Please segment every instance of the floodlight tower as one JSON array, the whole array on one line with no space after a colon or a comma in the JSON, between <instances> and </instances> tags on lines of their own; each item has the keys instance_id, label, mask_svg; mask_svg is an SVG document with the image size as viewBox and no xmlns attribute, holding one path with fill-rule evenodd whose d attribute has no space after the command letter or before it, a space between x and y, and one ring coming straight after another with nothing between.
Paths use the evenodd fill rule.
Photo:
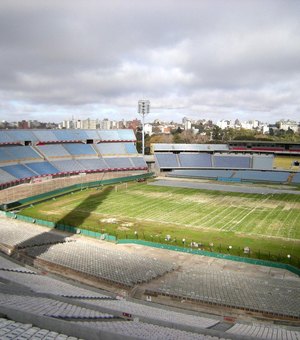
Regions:
<instances>
[{"instance_id":1,"label":"floodlight tower","mask_svg":"<svg viewBox=\"0 0 300 340\"><path fill-rule=\"evenodd\" d=\"M149 114L150 112L150 101L148 100L139 100L138 105L138 112L142 117L142 153L144 157L145 143L144 139L145 137L144 128L144 124L145 116Z\"/></svg>"}]
</instances>

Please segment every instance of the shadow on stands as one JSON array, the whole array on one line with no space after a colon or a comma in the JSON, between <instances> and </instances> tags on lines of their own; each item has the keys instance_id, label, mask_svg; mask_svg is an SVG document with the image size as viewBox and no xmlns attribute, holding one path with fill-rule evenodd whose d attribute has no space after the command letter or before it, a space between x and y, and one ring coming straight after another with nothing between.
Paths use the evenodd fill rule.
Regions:
<instances>
[{"instance_id":1,"label":"shadow on stands","mask_svg":"<svg viewBox=\"0 0 300 340\"><path fill-rule=\"evenodd\" d=\"M100 189L98 193L87 196L83 201L59 220L55 222L56 226L61 225L76 227L78 228L82 226L84 222L106 199L110 194L114 187L106 187L101 190ZM54 244L67 242L70 236L74 235L74 233L59 231L51 229L49 232L45 232L25 240L17 245L12 253L12 255L16 254L18 250L35 247L34 258L35 258L46 252L50 247L50 246Z\"/></svg>"}]
</instances>

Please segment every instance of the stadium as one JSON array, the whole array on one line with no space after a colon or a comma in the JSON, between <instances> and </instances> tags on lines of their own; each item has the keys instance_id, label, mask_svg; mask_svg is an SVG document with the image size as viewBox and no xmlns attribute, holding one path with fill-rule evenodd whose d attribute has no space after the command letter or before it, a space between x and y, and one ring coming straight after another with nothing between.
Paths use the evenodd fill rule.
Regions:
<instances>
[{"instance_id":1,"label":"stadium","mask_svg":"<svg viewBox=\"0 0 300 340\"><path fill-rule=\"evenodd\" d=\"M40 338L137 339L299 339L300 303L300 173L299 169L300 145L295 143L278 143L242 141L225 144L152 144L152 155L143 157L136 150L136 138L132 130L2 130L0 134L0 202L1 206L0 229L0 262L1 336L25 338L33 335Z\"/></svg>"}]
</instances>

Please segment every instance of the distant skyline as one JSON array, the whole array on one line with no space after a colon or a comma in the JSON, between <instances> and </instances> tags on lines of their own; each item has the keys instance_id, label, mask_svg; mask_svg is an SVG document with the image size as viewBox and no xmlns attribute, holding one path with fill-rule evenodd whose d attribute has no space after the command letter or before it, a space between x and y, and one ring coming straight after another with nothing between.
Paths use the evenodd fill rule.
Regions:
<instances>
[{"instance_id":1,"label":"distant skyline","mask_svg":"<svg viewBox=\"0 0 300 340\"><path fill-rule=\"evenodd\" d=\"M180 121L185 116L191 119L233 120L237 118L242 121L256 119L266 123L285 119L300 121L300 0L208 0L204 1L186 0L112 0L107 2L92 0L53 0L45 2L38 0L1 0L0 5L0 119L9 121L34 120L59 122L74 117L78 119L90 119L131 120L138 117L137 110L138 99L147 99L151 100L151 110L147 120Z\"/></svg>"}]
</instances>

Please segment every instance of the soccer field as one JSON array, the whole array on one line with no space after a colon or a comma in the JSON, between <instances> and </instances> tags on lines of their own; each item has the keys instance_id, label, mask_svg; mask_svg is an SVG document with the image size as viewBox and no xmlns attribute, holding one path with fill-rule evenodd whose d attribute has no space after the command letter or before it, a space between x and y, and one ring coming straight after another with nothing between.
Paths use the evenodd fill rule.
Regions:
<instances>
[{"instance_id":1,"label":"soccer field","mask_svg":"<svg viewBox=\"0 0 300 340\"><path fill-rule=\"evenodd\" d=\"M255 251L285 256L289 254L300 257L300 195L284 194L257 194L235 193L183 188L152 186L142 183L130 183L102 189L89 189L71 194L24 209L21 213L30 216L35 217L115 235L119 238L131 237L138 237L155 241L164 241L166 235L170 235L173 241L178 243L184 237L187 243L192 241L200 243L207 247L211 243L223 248L232 245L234 249L233 253L245 246L249 246Z\"/></svg>"}]
</instances>

